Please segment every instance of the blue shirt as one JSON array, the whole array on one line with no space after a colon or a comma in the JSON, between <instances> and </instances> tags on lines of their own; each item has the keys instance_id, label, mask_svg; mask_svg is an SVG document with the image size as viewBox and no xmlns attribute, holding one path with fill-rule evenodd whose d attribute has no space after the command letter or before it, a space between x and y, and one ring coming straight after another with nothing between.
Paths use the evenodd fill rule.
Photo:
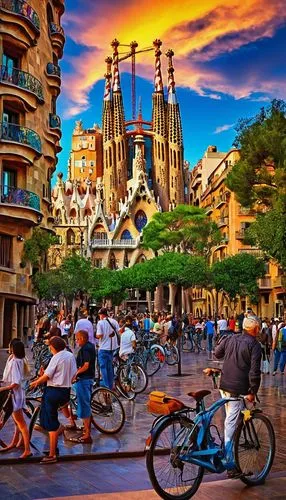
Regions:
<instances>
[{"instance_id":1,"label":"blue shirt","mask_svg":"<svg viewBox=\"0 0 286 500\"><path fill-rule=\"evenodd\" d=\"M207 321L205 325L207 335L215 334L214 333L214 322L210 321Z\"/></svg>"}]
</instances>

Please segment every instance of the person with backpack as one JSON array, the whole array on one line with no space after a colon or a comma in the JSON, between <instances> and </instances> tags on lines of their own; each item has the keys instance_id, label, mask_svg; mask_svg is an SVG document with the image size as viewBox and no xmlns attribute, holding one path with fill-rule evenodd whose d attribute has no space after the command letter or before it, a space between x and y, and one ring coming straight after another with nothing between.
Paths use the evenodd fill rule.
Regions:
<instances>
[{"instance_id":1,"label":"person with backpack","mask_svg":"<svg viewBox=\"0 0 286 500\"><path fill-rule=\"evenodd\" d=\"M113 362L113 353L118 347L118 338L119 326L116 320L112 318L108 318L108 313L106 308L101 308L98 313L100 319L97 324L96 338L99 339L98 359L100 370L102 377L102 382L103 386L108 388L112 390L113 386L114 379Z\"/></svg>"},{"instance_id":2,"label":"person with backpack","mask_svg":"<svg viewBox=\"0 0 286 500\"><path fill-rule=\"evenodd\" d=\"M284 374L284 371L286 363L286 330L285 323L282 323L275 340L274 343L274 354L275 352L274 361L274 368L273 375L277 375L278 365L279 363L279 368L282 375Z\"/></svg>"}]
</instances>

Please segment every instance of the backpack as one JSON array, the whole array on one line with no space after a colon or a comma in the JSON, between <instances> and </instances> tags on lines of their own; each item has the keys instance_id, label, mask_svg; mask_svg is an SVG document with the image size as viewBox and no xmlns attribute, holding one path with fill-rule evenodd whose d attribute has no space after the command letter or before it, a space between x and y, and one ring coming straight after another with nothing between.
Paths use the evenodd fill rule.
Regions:
<instances>
[{"instance_id":1,"label":"backpack","mask_svg":"<svg viewBox=\"0 0 286 500\"><path fill-rule=\"evenodd\" d=\"M285 352L286 350L286 327L285 327L281 329L279 333L279 337L278 344L280 352Z\"/></svg>"}]
</instances>

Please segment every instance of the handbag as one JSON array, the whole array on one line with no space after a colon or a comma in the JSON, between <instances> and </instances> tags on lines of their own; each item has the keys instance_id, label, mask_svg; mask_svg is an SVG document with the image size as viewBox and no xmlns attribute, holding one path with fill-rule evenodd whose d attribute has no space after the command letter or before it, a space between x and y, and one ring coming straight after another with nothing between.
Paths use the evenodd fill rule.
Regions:
<instances>
[{"instance_id":1,"label":"handbag","mask_svg":"<svg viewBox=\"0 0 286 500\"><path fill-rule=\"evenodd\" d=\"M111 323L107 317L105 318L106 320L109 324L113 330L115 334L115 335L117 338L118 345L120 345L120 337L116 329L112 323ZM111 345L110 350L112 350L112 338L114 337L111 337Z\"/></svg>"},{"instance_id":2,"label":"handbag","mask_svg":"<svg viewBox=\"0 0 286 500\"><path fill-rule=\"evenodd\" d=\"M6 390L1 392L0 393L0 430L4 426L6 422L9 418L13 412L12 390Z\"/></svg>"},{"instance_id":3,"label":"handbag","mask_svg":"<svg viewBox=\"0 0 286 500\"><path fill-rule=\"evenodd\" d=\"M183 402L171 396L168 396L165 392L159 391L154 391L149 394L149 398L147 404L147 409L149 413L160 415L168 415L176 411L182 410L185 406Z\"/></svg>"}]
</instances>

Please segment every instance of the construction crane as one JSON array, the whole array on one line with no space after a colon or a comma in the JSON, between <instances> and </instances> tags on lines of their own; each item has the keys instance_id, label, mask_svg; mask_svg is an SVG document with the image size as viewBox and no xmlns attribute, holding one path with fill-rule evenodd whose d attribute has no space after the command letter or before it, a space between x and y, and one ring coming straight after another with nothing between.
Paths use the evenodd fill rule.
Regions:
<instances>
[{"instance_id":1,"label":"construction crane","mask_svg":"<svg viewBox=\"0 0 286 500\"><path fill-rule=\"evenodd\" d=\"M135 120L136 118L136 55L140 53L147 52L154 50L154 47L147 47L140 50L136 50L139 44L135 41L132 41L129 45L119 44L120 47L130 47L130 51L121 53L118 55L122 56L117 61L121 62L131 57L131 93L132 113L132 119Z\"/></svg>"}]
</instances>

